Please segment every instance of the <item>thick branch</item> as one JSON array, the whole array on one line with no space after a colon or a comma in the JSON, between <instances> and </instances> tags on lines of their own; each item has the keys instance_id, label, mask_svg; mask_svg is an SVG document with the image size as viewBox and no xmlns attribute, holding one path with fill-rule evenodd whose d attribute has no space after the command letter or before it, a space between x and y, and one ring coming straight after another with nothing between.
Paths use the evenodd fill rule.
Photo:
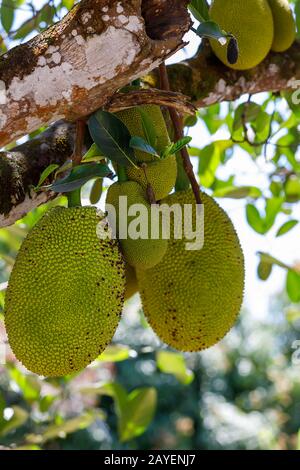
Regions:
<instances>
[{"instance_id":1,"label":"thick branch","mask_svg":"<svg viewBox=\"0 0 300 470\"><path fill-rule=\"evenodd\" d=\"M224 66L212 53L209 47L205 47L196 57L179 64L173 65L168 68L169 75L172 89L182 93L190 97L192 101L198 108L212 105L219 102L228 101L233 101L239 98L244 94L253 94L270 91L275 92L295 88L299 89L299 83L295 83L300 80L300 41L296 41L292 47L284 53L272 53L257 67L251 70L241 72L230 69ZM155 76L158 83L158 73Z\"/></svg>"},{"instance_id":2,"label":"thick branch","mask_svg":"<svg viewBox=\"0 0 300 470\"><path fill-rule=\"evenodd\" d=\"M42 134L36 138L8 152L0 152L0 227L8 226L24 216L26 213L55 196L53 193L36 193L32 187L37 185L41 174L45 168L54 163L61 165L69 158L71 157L74 145L75 130L75 126L61 121L55 124Z\"/></svg>"},{"instance_id":3,"label":"thick branch","mask_svg":"<svg viewBox=\"0 0 300 470\"><path fill-rule=\"evenodd\" d=\"M0 58L0 147L49 123L63 118L72 121L87 115L103 106L116 90L155 68L164 60L184 45L182 38L190 25L190 19L186 7L188 0L82 0L63 20L26 44L16 47Z\"/></svg>"}]
</instances>

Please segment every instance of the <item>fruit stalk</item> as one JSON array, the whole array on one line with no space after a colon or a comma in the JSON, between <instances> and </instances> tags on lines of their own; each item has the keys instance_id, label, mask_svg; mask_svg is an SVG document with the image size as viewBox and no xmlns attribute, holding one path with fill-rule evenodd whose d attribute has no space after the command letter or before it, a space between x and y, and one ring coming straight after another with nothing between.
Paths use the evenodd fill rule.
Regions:
<instances>
[{"instance_id":1,"label":"fruit stalk","mask_svg":"<svg viewBox=\"0 0 300 470\"><path fill-rule=\"evenodd\" d=\"M201 205L201 200L200 189L194 173L192 164L190 158L189 154L186 147L185 147L180 151L183 162L184 169L190 181L195 198L197 204ZM174 129L175 137L177 141L184 137L183 126L179 115L175 109L168 107L168 109L173 125ZM159 66L160 81L160 85L163 90L170 91L170 85L167 71L165 63L164 63Z\"/></svg>"}]
</instances>

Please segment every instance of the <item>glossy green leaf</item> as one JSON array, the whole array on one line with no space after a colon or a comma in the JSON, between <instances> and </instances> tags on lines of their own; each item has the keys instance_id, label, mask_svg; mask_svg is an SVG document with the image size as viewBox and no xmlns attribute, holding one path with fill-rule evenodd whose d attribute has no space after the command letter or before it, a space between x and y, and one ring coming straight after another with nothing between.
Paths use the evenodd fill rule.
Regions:
<instances>
[{"instance_id":1,"label":"glossy green leaf","mask_svg":"<svg viewBox=\"0 0 300 470\"><path fill-rule=\"evenodd\" d=\"M97 361L110 362L121 362L130 358L131 354L131 350L128 346L116 345L111 345L106 348L106 350L98 357Z\"/></svg>"},{"instance_id":2,"label":"glossy green leaf","mask_svg":"<svg viewBox=\"0 0 300 470\"><path fill-rule=\"evenodd\" d=\"M129 144L132 149L141 151L156 157L159 158L160 158L155 149L142 138L137 136L133 136L130 140L130 144Z\"/></svg>"},{"instance_id":3,"label":"glossy green leaf","mask_svg":"<svg viewBox=\"0 0 300 470\"><path fill-rule=\"evenodd\" d=\"M123 166L128 166L135 164L136 160L133 149L130 146L131 135L123 122L113 114L105 111L98 111L90 117L88 123L91 136L101 152L105 157Z\"/></svg>"},{"instance_id":4,"label":"glossy green leaf","mask_svg":"<svg viewBox=\"0 0 300 470\"><path fill-rule=\"evenodd\" d=\"M189 385L193 381L194 375L192 371L188 369L186 365L185 360L182 354L173 352L165 351L158 351L156 355L157 366L161 371L165 373L174 375L178 380L180 382L185 385Z\"/></svg>"},{"instance_id":5,"label":"glossy green leaf","mask_svg":"<svg viewBox=\"0 0 300 470\"><path fill-rule=\"evenodd\" d=\"M298 225L299 221L297 220L290 220L283 224L278 230L276 234L276 237L280 237L280 236L284 235L290 231L297 225Z\"/></svg>"},{"instance_id":6,"label":"glossy green leaf","mask_svg":"<svg viewBox=\"0 0 300 470\"><path fill-rule=\"evenodd\" d=\"M69 174L65 177L56 181L52 185L45 187L49 190L53 191L57 193L62 193L71 192L79 188L92 179L96 177L105 177L112 178L113 175L110 169L106 164L100 163L89 163L87 164L82 164L78 166L73 168Z\"/></svg>"},{"instance_id":7,"label":"glossy green leaf","mask_svg":"<svg viewBox=\"0 0 300 470\"><path fill-rule=\"evenodd\" d=\"M147 388L141 388L133 390L128 396L126 400L125 406L121 409L121 413L119 419L119 431L120 439L123 443L143 434L150 424L153 419L156 408L157 400L157 393L155 388L149 387Z\"/></svg>"},{"instance_id":8,"label":"glossy green leaf","mask_svg":"<svg viewBox=\"0 0 300 470\"><path fill-rule=\"evenodd\" d=\"M291 301L295 303L300 302L300 273L298 273L293 270L289 270L287 274L286 285L287 292L289 297Z\"/></svg>"},{"instance_id":9,"label":"glossy green leaf","mask_svg":"<svg viewBox=\"0 0 300 470\"><path fill-rule=\"evenodd\" d=\"M2 437L16 430L25 424L29 417L29 413L19 406L15 405L11 407L12 412L12 416L11 418L7 420L3 419L0 421L0 436Z\"/></svg>"},{"instance_id":10,"label":"glossy green leaf","mask_svg":"<svg viewBox=\"0 0 300 470\"><path fill-rule=\"evenodd\" d=\"M59 165L55 164L51 164L43 171L41 175L38 183L36 187L35 186L35 190L38 190L46 180L55 170L59 168Z\"/></svg>"},{"instance_id":11,"label":"glossy green leaf","mask_svg":"<svg viewBox=\"0 0 300 470\"><path fill-rule=\"evenodd\" d=\"M194 17L200 22L205 21L209 19L209 12L206 0L191 0L189 4L189 8Z\"/></svg>"}]
</instances>

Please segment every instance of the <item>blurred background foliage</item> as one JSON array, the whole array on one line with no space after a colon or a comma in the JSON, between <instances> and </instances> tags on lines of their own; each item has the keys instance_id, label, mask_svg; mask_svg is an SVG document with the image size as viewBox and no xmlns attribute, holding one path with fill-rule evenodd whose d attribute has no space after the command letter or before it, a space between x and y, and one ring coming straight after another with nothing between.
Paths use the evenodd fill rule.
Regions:
<instances>
[{"instance_id":1,"label":"blurred background foliage","mask_svg":"<svg viewBox=\"0 0 300 470\"><path fill-rule=\"evenodd\" d=\"M200 354L181 354L170 350L160 343L144 319L137 295L126 304L124 314L113 343L95 363L79 374L59 379L43 379L29 373L16 362L6 342L3 320L3 312L6 284L19 247L27 232L51 205L67 203L63 198L32 212L12 227L0 230L0 445L5 448L24 449L267 449L300 449L298 433L300 421L300 285L299 244L295 243L293 261L278 256L257 246L256 269L261 281L272 285L272 276L280 271L285 277L280 289L276 289L270 297L267 310L261 317L246 305L239 322L231 333L217 346ZM290 93L245 96L234 104L222 104L199 110L197 118L186 121L187 133L193 136L190 153L203 188L228 208L241 204L249 233L286 240L291 232L299 234L300 168L299 150L300 94L297 89ZM0 4L0 47L2 52L28 39L56 21L75 4L73 0L39 2L23 0L2 0ZM102 183L84 188L84 196L87 204L92 190L94 200L102 190ZM248 287L253 283L255 274L251 271L247 289L255 300L256 291ZM300 0L293 3L298 24L300 16ZM192 38L192 46L198 47L197 39ZM243 236L242 243L246 246L248 238ZM189 48L181 54L190 54Z\"/></svg>"}]
</instances>

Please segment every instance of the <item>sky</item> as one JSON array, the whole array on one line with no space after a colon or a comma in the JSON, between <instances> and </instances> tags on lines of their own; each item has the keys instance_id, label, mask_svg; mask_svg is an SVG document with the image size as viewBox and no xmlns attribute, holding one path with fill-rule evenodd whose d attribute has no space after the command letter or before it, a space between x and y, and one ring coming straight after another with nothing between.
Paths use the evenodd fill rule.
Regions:
<instances>
[{"instance_id":1,"label":"sky","mask_svg":"<svg viewBox=\"0 0 300 470\"><path fill-rule=\"evenodd\" d=\"M293 264L300 259L299 241L300 237L300 229L297 227L281 238L275 238L276 231L287 219L283 216L279 216L275 225L269 233L263 236L256 233L250 228L245 218L245 201L241 200L219 199L219 203L226 211L232 220L239 235L245 256L246 268L245 305L257 319L264 318L269 311L270 300L282 291L286 272L280 268L275 267L271 276L267 282L263 282L258 279L256 273L258 261L257 251L265 251L288 264ZM247 185L256 185L260 187L267 187L266 171L269 165L262 156L258 159L257 164L253 163L251 157L241 150L236 149L233 156L224 168L222 167L219 176L223 179L232 174L236 174L236 184ZM196 126L190 129L190 134L193 138L192 146L203 147L211 142L212 138L203 123L199 122ZM194 54L199 44L199 39L191 32L186 35L186 39L190 43L184 50L180 51L170 59L168 63L178 62ZM15 27L26 19L26 12L22 10L17 13ZM213 136L213 140L228 138L228 134L223 130ZM294 206L294 217L300 219L300 203ZM32 2L37 8L41 8L42 2L36 0ZM259 102L260 97L256 94L255 101Z\"/></svg>"}]
</instances>

